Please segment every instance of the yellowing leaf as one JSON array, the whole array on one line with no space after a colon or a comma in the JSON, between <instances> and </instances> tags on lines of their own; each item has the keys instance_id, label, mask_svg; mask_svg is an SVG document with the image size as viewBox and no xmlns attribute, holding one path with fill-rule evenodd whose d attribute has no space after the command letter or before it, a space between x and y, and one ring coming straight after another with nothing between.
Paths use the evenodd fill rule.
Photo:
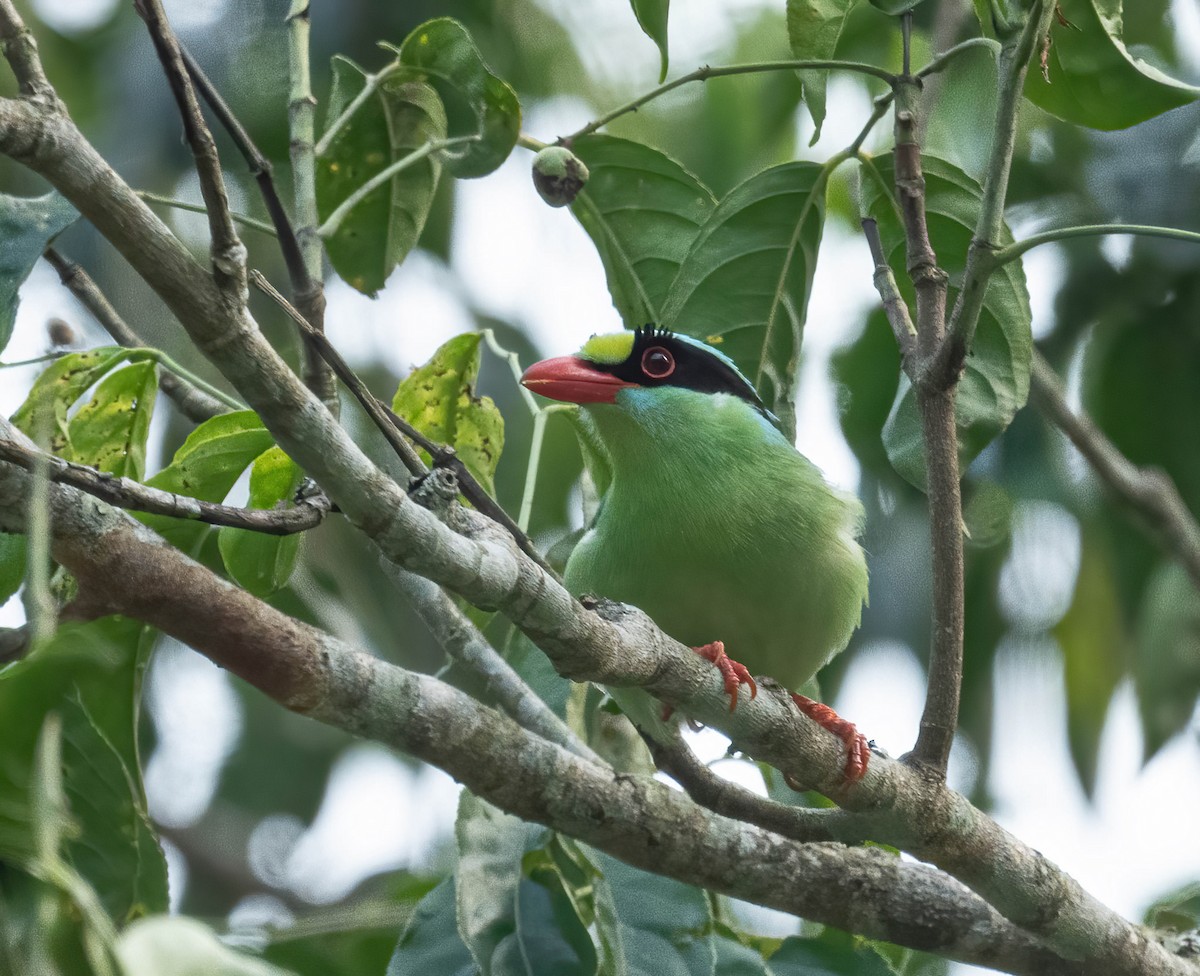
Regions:
<instances>
[{"instance_id":1,"label":"yellowing leaf","mask_svg":"<svg viewBox=\"0 0 1200 976\"><path fill-rule=\"evenodd\" d=\"M480 336L474 332L454 337L438 349L428 363L414 370L400 385L393 400L393 410L431 439L454 448L470 472L489 494L494 493L493 478L503 448L504 420L490 397L475 397L474 388L480 365Z\"/></svg>"},{"instance_id":2,"label":"yellowing leaf","mask_svg":"<svg viewBox=\"0 0 1200 976\"><path fill-rule=\"evenodd\" d=\"M68 459L116 475L140 480L144 474L146 445L150 422L157 393L157 373L154 361L143 361L111 372L101 382L91 398L70 421L68 427Z\"/></svg>"}]
</instances>

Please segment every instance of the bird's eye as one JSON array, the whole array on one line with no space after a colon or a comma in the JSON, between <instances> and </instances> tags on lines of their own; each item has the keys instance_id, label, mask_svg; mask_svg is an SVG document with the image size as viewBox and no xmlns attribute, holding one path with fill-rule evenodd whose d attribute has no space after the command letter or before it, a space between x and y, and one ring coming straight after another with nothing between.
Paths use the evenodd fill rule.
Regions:
<instances>
[{"instance_id":1,"label":"bird's eye","mask_svg":"<svg viewBox=\"0 0 1200 976\"><path fill-rule=\"evenodd\" d=\"M643 354L641 364L643 372L648 378L661 380L668 377L674 372L676 364L673 355L665 348L657 346L647 349Z\"/></svg>"}]
</instances>

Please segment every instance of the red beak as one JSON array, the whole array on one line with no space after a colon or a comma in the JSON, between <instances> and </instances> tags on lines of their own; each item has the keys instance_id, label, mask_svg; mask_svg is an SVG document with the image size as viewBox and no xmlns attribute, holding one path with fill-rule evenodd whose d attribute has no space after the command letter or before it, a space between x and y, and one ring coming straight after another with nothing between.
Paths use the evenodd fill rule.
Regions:
<instances>
[{"instance_id":1,"label":"red beak","mask_svg":"<svg viewBox=\"0 0 1200 976\"><path fill-rule=\"evenodd\" d=\"M575 356L563 356L537 362L526 370L521 379L522 385L534 392L552 399L580 404L597 403L614 403L617 391L637 385L626 381L603 371Z\"/></svg>"}]
</instances>

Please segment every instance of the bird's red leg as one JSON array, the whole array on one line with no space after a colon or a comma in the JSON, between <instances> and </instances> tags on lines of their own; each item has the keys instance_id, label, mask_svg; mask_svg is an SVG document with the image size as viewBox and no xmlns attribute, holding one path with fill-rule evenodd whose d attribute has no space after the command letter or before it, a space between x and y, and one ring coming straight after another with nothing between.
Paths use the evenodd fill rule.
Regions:
<instances>
[{"instance_id":1,"label":"bird's red leg","mask_svg":"<svg viewBox=\"0 0 1200 976\"><path fill-rule=\"evenodd\" d=\"M845 779L847 783L857 782L864 776L867 769L870 753L867 739L859 732L854 724L842 718L829 706L793 692L791 697L801 712L841 739L847 747L847 756L845 768Z\"/></svg>"},{"instance_id":2,"label":"bird's red leg","mask_svg":"<svg viewBox=\"0 0 1200 976\"><path fill-rule=\"evenodd\" d=\"M744 665L729 658L725 652L723 642L714 641L699 647L691 648L694 652L714 664L722 674L726 692L730 699L730 713L736 709L739 695L739 689L742 684L749 684L752 700L757 694L757 684Z\"/></svg>"}]
</instances>

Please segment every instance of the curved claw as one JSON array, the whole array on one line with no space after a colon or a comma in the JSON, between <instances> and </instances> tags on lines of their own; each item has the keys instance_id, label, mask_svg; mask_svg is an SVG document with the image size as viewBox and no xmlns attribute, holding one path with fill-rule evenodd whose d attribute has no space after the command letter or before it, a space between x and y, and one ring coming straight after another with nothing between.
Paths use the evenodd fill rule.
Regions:
<instances>
[{"instance_id":1,"label":"curved claw","mask_svg":"<svg viewBox=\"0 0 1200 976\"><path fill-rule=\"evenodd\" d=\"M691 648L694 652L714 664L720 671L723 676L726 694L730 697L730 712L735 711L738 701L740 685L746 684L750 686L751 700L757 696L757 685L753 677L745 666L729 658L721 641L714 641L702 646Z\"/></svg>"},{"instance_id":2,"label":"curved claw","mask_svg":"<svg viewBox=\"0 0 1200 976\"><path fill-rule=\"evenodd\" d=\"M870 751L867 739L859 732L854 724L842 718L830 707L799 694L791 693L791 697L801 712L841 739L846 744L847 754L844 774L846 784L857 782L865 775L869 763Z\"/></svg>"}]
</instances>

